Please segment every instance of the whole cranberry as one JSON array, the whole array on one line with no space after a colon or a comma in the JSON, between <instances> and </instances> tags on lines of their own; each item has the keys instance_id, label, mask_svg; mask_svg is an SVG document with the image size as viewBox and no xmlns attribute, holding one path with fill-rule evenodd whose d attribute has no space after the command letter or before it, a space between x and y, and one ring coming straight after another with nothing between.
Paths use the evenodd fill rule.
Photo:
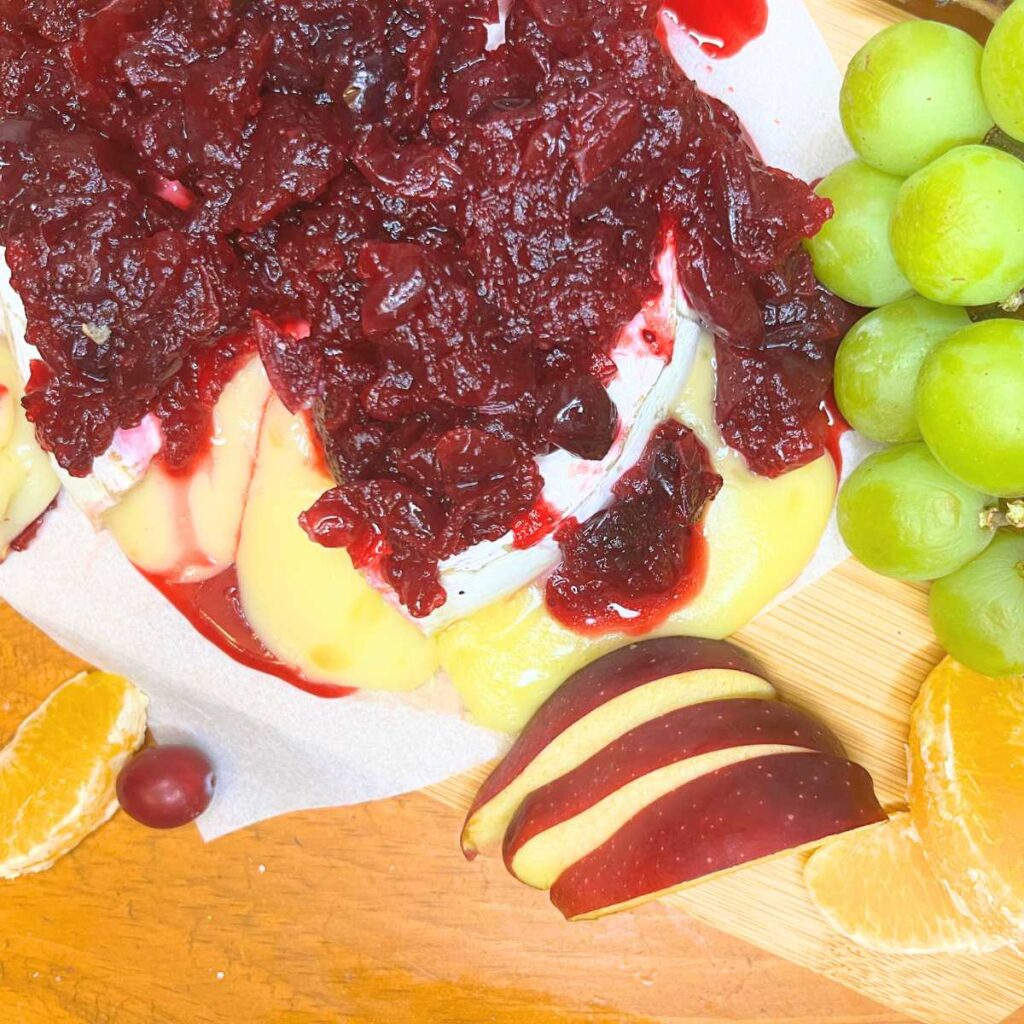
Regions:
<instances>
[{"instance_id":1,"label":"whole cranberry","mask_svg":"<svg viewBox=\"0 0 1024 1024\"><path fill-rule=\"evenodd\" d=\"M596 378L580 374L548 385L541 396L536 419L538 437L585 460L600 460L608 453L614 441L618 427L618 412L606 390Z\"/></svg>"},{"instance_id":2,"label":"whole cranberry","mask_svg":"<svg viewBox=\"0 0 1024 1024\"><path fill-rule=\"evenodd\" d=\"M199 816L211 803L215 785L215 777L211 763L203 752L194 747L185 745L166 745L146 749L135 755L123 768L118 778L116 789L119 804L133 819L148 827L159 829L171 829L187 824Z\"/></svg>"}]
</instances>

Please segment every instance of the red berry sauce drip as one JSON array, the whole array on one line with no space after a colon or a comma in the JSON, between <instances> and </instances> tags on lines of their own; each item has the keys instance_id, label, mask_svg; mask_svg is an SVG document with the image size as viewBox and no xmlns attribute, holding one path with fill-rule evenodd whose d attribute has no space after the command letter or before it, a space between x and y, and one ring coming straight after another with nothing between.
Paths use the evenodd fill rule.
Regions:
<instances>
[{"instance_id":1,"label":"red berry sauce drip","mask_svg":"<svg viewBox=\"0 0 1024 1024\"><path fill-rule=\"evenodd\" d=\"M498 17L496 0L238 0L36 0L0 6L0 236L44 367L30 382L24 404L44 446L73 474L85 474L119 428L158 414L167 439L162 458L172 470L187 471L209 439L210 409L241 353L257 349L278 395L290 410L311 412L337 485L306 514L304 525L317 542L347 546L356 563L385 579L415 616L427 615L446 601L438 563L480 541L502 537L536 504L542 487L535 458L559 444L588 459L605 450L613 414L596 396L616 371L609 355L620 328L658 293L653 267L670 230L676 230L680 276L691 303L719 338L719 418L725 435L759 473L776 474L815 458L824 445L823 399L848 309L815 282L799 240L816 232L832 210L802 182L761 164L729 108L697 90L657 41L659 3L642 0L513 0L503 45L487 50L488 24Z\"/></svg>"},{"instance_id":2,"label":"red berry sauce drip","mask_svg":"<svg viewBox=\"0 0 1024 1024\"><path fill-rule=\"evenodd\" d=\"M44 510L9 543L9 551L20 552L27 550L35 540L47 516L57 506L57 497L54 497Z\"/></svg>"},{"instance_id":3,"label":"red berry sauce drip","mask_svg":"<svg viewBox=\"0 0 1024 1024\"><path fill-rule=\"evenodd\" d=\"M301 673L282 662L269 652L252 630L241 604L236 569L232 567L211 578L197 583L176 582L155 574L142 573L204 637L237 661L253 669L276 676L296 687L319 697L342 697L354 692L351 688L313 682L304 678Z\"/></svg>"},{"instance_id":4,"label":"red berry sauce drip","mask_svg":"<svg viewBox=\"0 0 1024 1024\"><path fill-rule=\"evenodd\" d=\"M843 472L842 437L852 429L841 413L833 393L831 391L822 405L828 422L828 428L825 446L835 466L837 477L841 477Z\"/></svg>"},{"instance_id":5,"label":"red berry sauce drip","mask_svg":"<svg viewBox=\"0 0 1024 1024\"><path fill-rule=\"evenodd\" d=\"M546 604L557 619L577 631L592 634L617 630L639 635L650 631L699 592L706 568L704 542L698 526L705 508L722 487L722 478L712 471L707 452L692 431L671 419L661 424L653 433L638 463L615 483L612 504L580 525L574 521L564 524L555 535L562 549L562 561L546 582Z\"/></svg>"},{"instance_id":6,"label":"red berry sauce drip","mask_svg":"<svg viewBox=\"0 0 1024 1024\"><path fill-rule=\"evenodd\" d=\"M715 58L731 57L740 52L748 43L762 35L767 26L769 13L767 0L664 0L664 9L679 25L699 42L704 53Z\"/></svg>"},{"instance_id":7,"label":"red berry sauce drip","mask_svg":"<svg viewBox=\"0 0 1024 1024\"><path fill-rule=\"evenodd\" d=\"M528 549L553 532L560 519L560 512L541 497L535 505L512 523L513 547L518 550Z\"/></svg>"}]
</instances>

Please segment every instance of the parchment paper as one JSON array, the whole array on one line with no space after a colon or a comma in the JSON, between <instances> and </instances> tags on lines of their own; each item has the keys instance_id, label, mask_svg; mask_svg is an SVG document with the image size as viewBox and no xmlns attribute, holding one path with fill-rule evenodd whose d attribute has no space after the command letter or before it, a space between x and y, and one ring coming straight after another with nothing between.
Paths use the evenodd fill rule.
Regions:
<instances>
[{"instance_id":1,"label":"parchment paper","mask_svg":"<svg viewBox=\"0 0 1024 1024\"><path fill-rule=\"evenodd\" d=\"M31 548L0 565L0 595L65 647L98 666L131 677L150 697L150 724L159 741L186 739L209 751L219 773L216 800L198 824L204 838L211 839L257 821L291 810L356 803L391 796L439 781L499 754L508 740L464 721L449 689L435 684L408 697L364 693L334 701L309 696L276 679L243 667L211 645L132 568L108 536L96 534L81 513L64 496ZM766 161L812 181L850 156L837 117L838 74L823 41L801 0L771 0L768 30L735 57L716 62L681 32L671 33L675 55L702 87L736 109ZM847 556L832 523L813 562L788 594L810 583ZM845 466L848 471L868 450L864 441L848 434L844 439Z\"/></svg>"}]
</instances>

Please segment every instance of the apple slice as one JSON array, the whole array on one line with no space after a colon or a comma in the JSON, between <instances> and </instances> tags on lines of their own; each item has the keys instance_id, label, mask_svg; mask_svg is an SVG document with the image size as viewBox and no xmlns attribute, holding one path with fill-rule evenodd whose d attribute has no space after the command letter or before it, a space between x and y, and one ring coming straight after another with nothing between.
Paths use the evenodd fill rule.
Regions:
<instances>
[{"instance_id":1,"label":"apple slice","mask_svg":"<svg viewBox=\"0 0 1024 1024\"><path fill-rule=\"evenodd\" d=\"M818 721L798 709L775 701L734 699L708 702L680 709L640 725L613 742L575 769L525 797L505 833L503 855L509 871L523 882L538 888L549 888L563 870L607 840L641 808L682 785L719 768L768 754L811 750L843 756L838 739Z\"/></svg>"},{"instance_id":2,"label":"apple slice","mask_svg":"<svg viewBox=\"0 0 1024 1024\"><path fill-rule=\"evenodd\" d=\"M870 777L863 768L842 758L815 752L800 752L755 757L708 773L647 804L606 841L563 871L551 887L551 901L569 920L589 919L620 911L678 890L697 881L745 864L815 843L827 837L886 819L876 798Z\"/></svg>"},{"instance_id":3,"label":"apple slice","mask_svg":"<svg viewBox=\"0 0 1024 1024\"><path fill-rule=\"evenodd\" d=\"M628 645L603 657L575 673L542 705L506 756L482 786L469 811L462 832L462 850L470 860L483 847L498 842L521 801L529 793L573 769L633 727L679 708L720 698L774 698L774 688L761 677L755 661L727 642L685 637L665 637Z\"/></svg>"}]
</instances>

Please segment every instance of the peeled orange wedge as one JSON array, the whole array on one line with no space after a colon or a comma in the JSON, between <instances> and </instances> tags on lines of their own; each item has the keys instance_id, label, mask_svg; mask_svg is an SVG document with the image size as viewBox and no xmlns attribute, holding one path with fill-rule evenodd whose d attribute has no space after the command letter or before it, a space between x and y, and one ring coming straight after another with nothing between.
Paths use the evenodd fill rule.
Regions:
<instances>
[{"instance_id":1,"label":"peeled orange wedge","mask_svg":"<svg viewBox=\"0 0 1024 1024\"><path fill-rule=\"evenodd\" d=\"M991 933L1019 940L1024 933L1024 690L1024 677L992 678L975 673L947 657L929 676L913 708L910 739L911 758L909 800L912 819L927 853L929 866L959 904L980 920Z\"/></svg>"},{"instance_id":2,"label":"peeled orange wedge","mask_svg":"<svg viewBox=\"0 0 1024 1024\"><path fill-rule=\"evenodd\" d=\"M967 952L978 953L993 950L1005 944L1003 937L990 935L973 917L962 912L930 870L923 848L914 831L909 813L895 814L889 821L845 834L831 840L809 857L803 878L815 905L833 928L862 947L880 952L910 954Z\"/></svg>"},{"instance_id":3,"label":"peeled orange wedge","mask_svg":"<svg viewBox=\"0 0 1024 1024\"><path fill-rule=\"evenodd\" d=\"M47 868L103 823L116 811L115 783L121 767L143 742L146 725L146 697L127 680L105 672L82 673L63 684L24 722L8 745L0 753L0 878L12 878Z\"/></svg>"}]
</instances>

